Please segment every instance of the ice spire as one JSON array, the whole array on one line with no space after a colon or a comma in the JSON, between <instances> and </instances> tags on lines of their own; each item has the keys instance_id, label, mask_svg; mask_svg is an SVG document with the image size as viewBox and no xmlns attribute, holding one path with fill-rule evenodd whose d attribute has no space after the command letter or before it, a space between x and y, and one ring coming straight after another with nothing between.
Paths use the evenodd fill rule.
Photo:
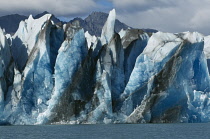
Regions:
<instances>
[{"instance_id":1,"label":"ice spire","mask_svg":"<svg viewBox=\"0 0 210 139\"><path fill-rule=\"evenodd\" d=\"M110 11L109 14L109 15L105 24L102 30L101 37L101 44L103 45L107 43L109 43L109 42L113 36L114 34L114 30L116 15L115 9L114 9Z\"/></svg>"}]
</instances>

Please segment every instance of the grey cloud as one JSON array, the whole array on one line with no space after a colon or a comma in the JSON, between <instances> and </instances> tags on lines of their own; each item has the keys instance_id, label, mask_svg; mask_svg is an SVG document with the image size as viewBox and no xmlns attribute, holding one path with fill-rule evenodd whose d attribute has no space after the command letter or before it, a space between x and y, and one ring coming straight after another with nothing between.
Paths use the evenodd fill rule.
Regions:
<instances>
[{"instance_id":1,"label":"grey cloud","mask_svg":"<svg viewBox=\"0 0 210 139\"><path fill-rule=\"evenodd\" d=\"M155 8L163 8L172 7L176 6L176 3L174 1L168 0L131 0L133 1L129 0L109 0L112 1L116 8L122 10L124 12L132 12L141 11L145 11Z\"/></svg>"},{"instance_id":2,"label":"grey cloud","mask_svg":"<svg viewBox=\"0 0 210 139\"><path fill-rule=\"evenodd\" d=\"M168 32L174 32L193 31L197 31L207 35L210 34L210 15L210 8L209 10L210 4L210 0L132 0L134 1L128 0L111 0L116 8L118 16L117 17L124 22L131 26L139 28L152 28L157 29L161 31Z\"/></svg>"},{"instance_id":3,"label":"grey cloud","mask_svg":"<svg viewBox=\"0 0 210 139\"><path fill-rule=\"evenodd\" d=\"M0 3L0 11L1 15L5 14L5 13L9 14L14 13L24 14L27 15L31 13L37 13L45 11L47 11L51 13L53 13L58 16L63 16L80 15L89 12L98 7L94 0L33 0L35 1L29 0L7 0Z\"/></svg>"}]
</instances>

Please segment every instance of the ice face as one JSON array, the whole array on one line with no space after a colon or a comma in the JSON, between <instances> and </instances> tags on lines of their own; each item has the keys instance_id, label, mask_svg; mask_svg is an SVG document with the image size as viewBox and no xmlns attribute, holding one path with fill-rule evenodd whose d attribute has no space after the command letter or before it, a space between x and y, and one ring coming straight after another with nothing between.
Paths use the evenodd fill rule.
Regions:
<instances>
[{"instance_id":1,"label":"ice face","mask_svg":"<svg viewBox=\"0 0 210 139\"><path fill-rule=\"evenodd\" d=\"M3 30L0 27L0 117L3 112L4 106L4 102L6 98L7 92L9 88L13 81L13 70L12 70L14 66L12 60L12 59L10 51L10 47L6 37Z\"/></svg>"},{"instance_id":2,"label":"ice face","mask_svg":"<svg viewBox=\"0 0 210 139\"><path fill-rule=\"evenodd\" d=\"M194 90L193 93L194 93L193 95L193 99L189 99L188 102L188 107L191 111L195 113L199 113L199 114L200 117L199 117L201 121L206 122L208 122L210 119L208 115L210 114L210 107L209 109L210 103L210 98L209 100L210 96L209 95L210 93L199 91ZM196 115L195 116L199 115L198 114Z\"/></svg>"},{"instance_id":3,"label":"ice face","mask_svg":"<svg viewBox=\"0 0 210 139\"><path fill-rule=\"evenodd\" d=\"M137 35L140 35L135 39L132 41L132 39L128 46L124 46L125 50L124 48L125 54L124 53L125 57L124 55L125 58L124 62L125 74L125 84L127 84L131 74L134 68L136 61L137 57L142 53L146 46L148 41L149 37L147 33L142 33ZM122 41L126 39L124 37ZM131 36L133 36L132 34Z\"/></svg>"},{"instance_id":4,"label":"ice face","mask_svg":"<svg viewBox=\"0 0 210 139\"><path fill-rule=\"evenodd\" d=\"M178 121L187 122L201 122L202 120L200 113L193 111L190 107L190 102L195 103L197 102L192 102L193 96L193 90L200 90L204 92L204 94L208 94L209 90L209 78L208 73L206 67L207 67L205 57L203 53L202 52L203 46L203 42L192 43L187 43L183 45L182 50L180 50L179 55L177 58L177 61L175 57L174 56L170 62L174 61L173 64L171 72L170 72L166 70L164 74L168 72L169 76L171 73L172 75L168 81L169 81L169 85L168 85L166 90L163 90L166 96L161 102L162 104L157 104L154 108L155 109L160 109L163 111L162 114L157 112L155 112L155 110L150 114L154 116L154 117L161 117L160 119L157 120L161 120L163 112L166 116L162 119L172 121L175 119ZM171 112L175 114L173 116L168 113ZM155 121L157 119L150 119ZM192 56L187 56L190 54ZM187 102L185 101L183 101L186 100L187 98ZM183 100L181 103L180 100ZM163 104L166 106L161 105ZM163 74L162 77L164 76Z\"/></svg>"},{"instance_id":5,"label":"ice face","mask_svg":"<svg viewBox=\"0 0 210 139\"><path fill-rule=\"evenodd\" d=\"M74 37L69 42L68 38L63 42L59 50L55 65L55 72L54 76L55 82L54 90L52 96L52 97L49 102L49 106L48 106L47 110L39 115L37 123L39 124L45 122L44 120L50 116L51 112L54 108L59 102L63 92L67 89L70 84L71 84L75 74L81 65L81 64L86 56L88 51L85 38L84 31L85 30L81 29L79 31L75 33Z\"/></svg>"},{"instance_id":6,"label":"ice face","mask_svg":"<svg viewBox=\"0 0 210 139\"><path fill-rule=\"evenodd\" d=\"M6 122L14 124L20 124L18 115L20 115L21 112L22 114L22 110L20 108L21 93L22 87L22 81L21 83L22 76L20 72L15 68L14 69L14 80L13 85L9 87L6 98L4 102L5 105L4 110L2 113L2 119L6 119ZM15 120L19 122L15 123ZM14 114L14 118L13 116Z\"/></svg>"},{"instance_id":7,"label":"ice face","mask_svg":"<svg viewBox=\"0 0 210 139\"><path fill-rule=\"evenodd\" d=\"M74 74L87 54L87 50L86 41L84 36L84 32L85 31L81 30L80 31L76 33L72 41L64 41L60 49L56 60L55 69L55 84L56 84L55 88L55 92L59 94L65 90L68 85L71 81L71 79ZM69 62L70 61L72 62Z\"/></svg>"},{"instance_id":8,"label":"ice face","mask_svg":"<svg viewBox=\"0 0 210 139\"><path fill-rule=\"evenodd\" d=\"M103 69L103 73L99 75L97 75L101 77L98 79L100 80L96 81L101 83L101 86L97 88L97 90L93 93L97 95L99 105L94 109L91 113L92 116L88 118L88 123L104 123L104 120L107 119L112 119L113 115L112 114L112 103L111 88L111 81L108 73L104 70Z\"/></svg>"}]
</instances>

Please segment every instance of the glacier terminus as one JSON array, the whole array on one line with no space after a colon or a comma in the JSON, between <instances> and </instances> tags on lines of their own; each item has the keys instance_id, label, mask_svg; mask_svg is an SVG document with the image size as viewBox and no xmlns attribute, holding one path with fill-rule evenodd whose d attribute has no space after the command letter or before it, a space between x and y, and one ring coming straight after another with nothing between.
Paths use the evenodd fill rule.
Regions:
<instances>
[{"instance_id":1,"label":"glacier terminus","mask_svg":"<svg viewBox=\"0 0 210 139\"><path fill-rule=\"evenodd\" d=\"M114 8L110 13L104 26L100 37L92 36L81 27L78 21L62 25L56 24L51 20L52 14L47 14L35 20L31 15L24 21L20 22L17 32L13 35L6 34L4 30L0 28L0 124L17 125L63 124L93 124L102 123L106 124L115 123L187 123L210 122L210 46L210 36L205 36L197 32L168 33L160 32L153 33L131 28L117 32L115 30L116 13Z\"/></svg>"}]
</instances>

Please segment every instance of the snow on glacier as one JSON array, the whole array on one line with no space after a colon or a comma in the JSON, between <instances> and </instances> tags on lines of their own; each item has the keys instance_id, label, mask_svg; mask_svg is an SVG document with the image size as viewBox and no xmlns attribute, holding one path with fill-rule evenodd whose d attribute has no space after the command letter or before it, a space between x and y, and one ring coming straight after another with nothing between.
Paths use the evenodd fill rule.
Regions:
<instances>
[{"instance_id":1,"label":"snow on glacier","mask_svg":"<svg viewBox=\"0 0 210 139\"><path fill-rule=\"evenodd\" d=\"M121 38L121 39L125 36L126 32L126 30L122 29L121 29L119 33L119 34Z\"/></svg>"},{"instance_id":2,"label":"snow on glacier","mask_svg":"<svg viewBox=\"0 0 210 139\"><path fill-rule=\"evenodd\" d=\"M97 37L95 35L91 36L87 30L85 33L86 41L87 39L88 48L92 47L90 46L96 43L97 39Z\"/></svg>"}]
</instances>

